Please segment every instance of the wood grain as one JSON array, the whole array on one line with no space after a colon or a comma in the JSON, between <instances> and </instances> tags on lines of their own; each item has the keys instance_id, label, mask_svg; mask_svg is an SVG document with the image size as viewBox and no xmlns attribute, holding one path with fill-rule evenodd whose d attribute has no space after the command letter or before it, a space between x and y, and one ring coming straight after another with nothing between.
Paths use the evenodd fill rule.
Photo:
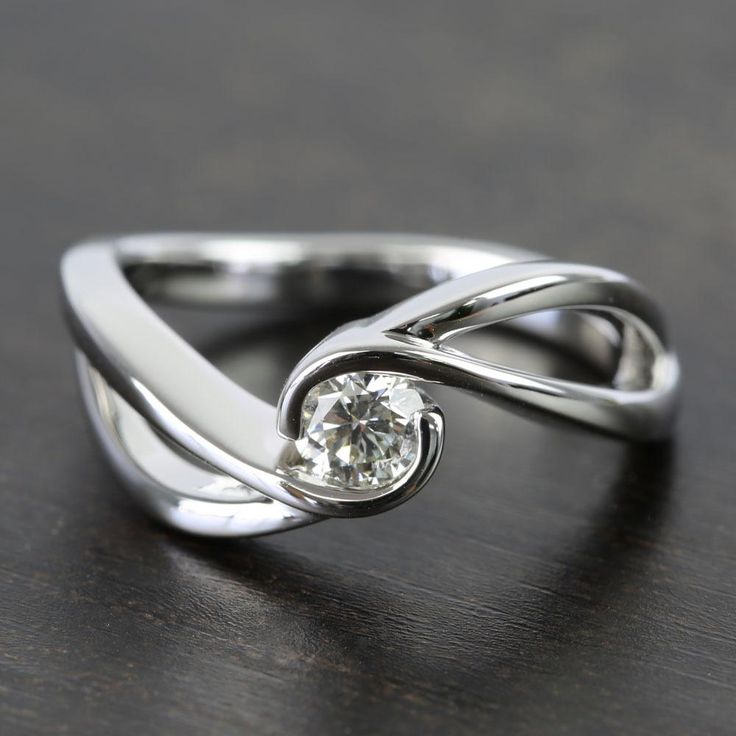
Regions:
<instances>
[{"instance_id":1,"label":"wood grain","mask_svg":"<svg viewBox=\"0 0 736 736\"><path fill-rule=\"evenodd\" d=\"M732 734L736 728L736 466L735 293L736 111L736 5L724 1L601 0L423 3L129 1L122 3L6 1L0 3L0 372L0 730L3 734L286 733ZM630 447L582 431L538 425L448 390L438 394L448 418L448 445L438 475L416 500L378 518L326 523L262 541L217 543L175 535L148 521L114 481L94 446L78 404L69 344L59 312L56 264L67 244L90 233L170 228L273 230L375 229L435 232L492 238L625 271L647 284L666 307L687 378L680 426L671 446ZM273 396L301 350L326 327L317 324L290 343L281 327L248 334L249 352L218 352L224 367L265 396ZM233 316L203 323L184 315L180 325L209 344L220 328L232 336Z\"/></svg>"}]
</instances>

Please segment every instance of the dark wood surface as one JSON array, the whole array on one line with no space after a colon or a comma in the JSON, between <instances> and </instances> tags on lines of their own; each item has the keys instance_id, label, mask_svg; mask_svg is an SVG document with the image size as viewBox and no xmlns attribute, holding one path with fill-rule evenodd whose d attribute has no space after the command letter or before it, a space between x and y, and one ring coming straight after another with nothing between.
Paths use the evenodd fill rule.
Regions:
<instances>
[{"instance_id":1,"label":"dark wood surface","mask_svg":"<svg viewBox=\"0 0 736 736\"><path fill-rule=\"evenodd\" d=\"M282 733L730 734L736 732L736 308L736 4L711 0L516 2L267 2L127 0L123 2L0 2L0 203L0 730L3 734ZM574 429L541 426L448 391L440 396L448 417L448 445L438 474L417 499L378 518L326 523L262 541L217 543L174 535L146 519L112 478L89 434L77 400L69 344L58 308L57 263L66 245L90 233L168 228L275 230L382 229L488 237L622 270L646 283L667 309L685 372L684 411L672 446L634 448ZM298 354L321 329L316 325L289 344L280 330L253 335L253 350L229 367L271 398Z\"/></svg>"}]
</instances>

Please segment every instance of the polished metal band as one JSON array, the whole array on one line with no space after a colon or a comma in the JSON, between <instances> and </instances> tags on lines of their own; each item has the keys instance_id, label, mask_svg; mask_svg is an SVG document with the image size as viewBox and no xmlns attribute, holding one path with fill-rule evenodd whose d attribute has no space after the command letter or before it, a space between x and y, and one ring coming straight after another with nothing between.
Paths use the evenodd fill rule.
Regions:
<instances>
[{"instance_id":1,"label":"polished metal band","mask_svg":"<svg viewBox=\"0 0 736 736\"><path fill-rule=\"evenodd\" d=\"M409 469L391 482L372 488L338 488L291 473L284 461L300 432L304 401L312 388L335 377L358 372L408 376L413 379L444 384L546 412L634 440L660 439L671 431L679 380L678 361L668 344L659 310L641 287L620 274L601 268L551 261L527 251L491 243L405 235L248 235L156 234L95 240L76 246L65 255L62 271L67 313L78 347L78 368L85 403L102 446L122 481L157 518L189 532L218 536L258 535L284 530L327 518L375 514L411 497L431 477L442 448L444 424L440 407L428 406L417 417L418 449ZM358 305L364 310L379 309L393 299L396 305L336 331L306 355L290 376L277 409L229 380L154 313L145 300L192 304L249 306L270 313L310 314L310 310ZM574 352L582 360L607 370L611 378L605 386L558 379L483 361L458 351L447 342L466 331L511 321L518 328Z\"/></svg>"}]
</instances>

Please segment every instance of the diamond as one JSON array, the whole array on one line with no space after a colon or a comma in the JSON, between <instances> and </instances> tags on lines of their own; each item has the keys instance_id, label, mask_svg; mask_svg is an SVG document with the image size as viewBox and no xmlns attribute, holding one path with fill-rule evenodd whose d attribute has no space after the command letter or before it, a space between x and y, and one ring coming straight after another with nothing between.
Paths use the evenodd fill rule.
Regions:
<instances>
[{"instance_id":1,"label":"diamond","mask_svg":"<svg viewBox=\"0 0 736 736\"><path fill-rule=\"evenodd\" d=\"M415 460L419 445L417 414L433 404L411 379L403 376L375 373L351 373L330 379L313 387L307 395L302 407L302 434L295 444L295 456L290 463L291 472L311 481L316 480L330 486L360 490L379 488L392 483L409 469Z\"/></svg>"}]
</instances>

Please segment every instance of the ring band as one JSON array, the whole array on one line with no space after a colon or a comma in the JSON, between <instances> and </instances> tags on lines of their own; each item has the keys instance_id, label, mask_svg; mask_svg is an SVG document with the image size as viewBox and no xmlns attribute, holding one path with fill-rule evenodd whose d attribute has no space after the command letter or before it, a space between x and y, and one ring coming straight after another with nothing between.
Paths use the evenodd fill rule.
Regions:
<instances>
[{"instance_id":1,"label":"ring band","mask_svg":"<svg viewBox=\"0 0 736 736\"><path fill-rule=\"evenodd\" d=\"M123 483L155 517L179 529L211 536L253 536L281 531L333 517L363 516L388 510L415 494L430 479L442 451L445 422L440 408L428 394L432 384L445 384L505 403L539 410L632 440L660 440L671 432L677 401L680 371L658 308L641 287L623 275L602 268L553 261L532 252L493 243L406 235L252 235L154 234L88 241L69 250L62 262L62 281L68 320L77 345L78 372L85 404L102 448ZM276 408L233 383L156 315L146 301L257 308L270 314L311 314L311 310L352 306L376 315L342 326L303 357L289 378ZM536 374L482 360L452 347L452 338L480 327L505 324L566 350L609 374L603 385Z\"/></svg>"}]
</instances>

